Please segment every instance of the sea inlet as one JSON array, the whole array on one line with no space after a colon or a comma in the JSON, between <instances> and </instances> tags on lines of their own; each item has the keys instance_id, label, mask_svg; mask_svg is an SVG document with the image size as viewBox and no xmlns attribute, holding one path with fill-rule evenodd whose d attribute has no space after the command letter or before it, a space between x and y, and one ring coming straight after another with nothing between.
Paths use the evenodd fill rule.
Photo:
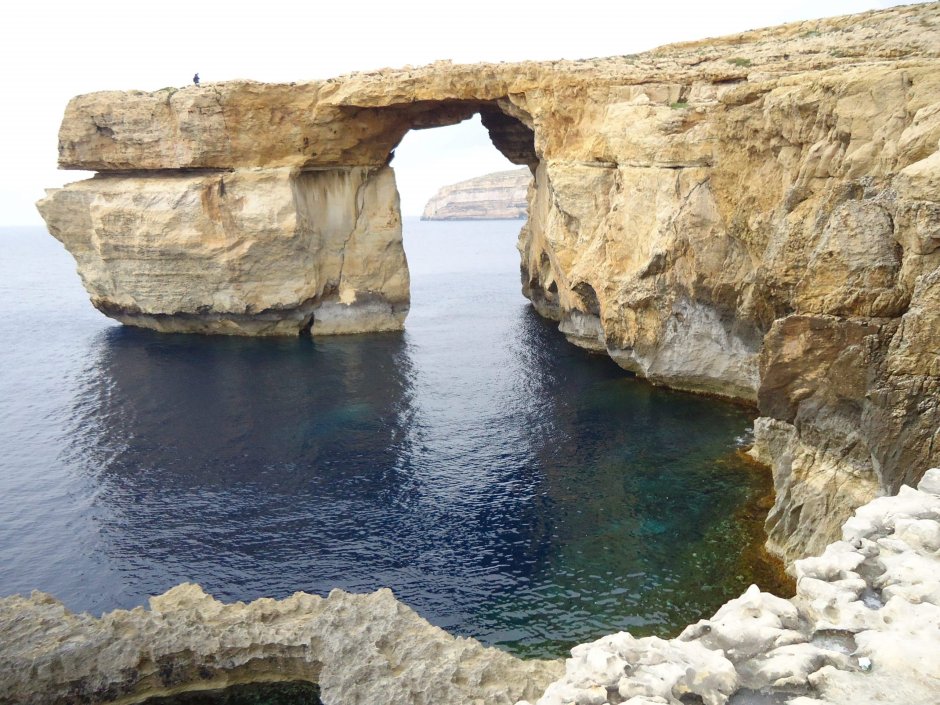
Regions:
<instances>
[{"instance_id":1,"label":"sea inlet","mask_svg":"<svg viewBox=\"0 0 940 705\"><path fill-rule=\"evenodd\" d=\"M630 376L608 359L575 348L521 296L515 242L519 221L429 222L405 219L405 242L412 275L412 307L404 332L315 339L247 339L160 334L116 325L93 310L64 249L42 229L18 228L0 232L0 595L43 589L76 611L101 612L134 606L182 581L195 581L222 601L284 596L299 590L324 594L335 588L361 592L385 586L434 624L525 656L562 657L572 645L618 630L667 636L713 611L753 582L779 591L777 568L761 555L761 507L770 491L768 472L749 463L741 452L755 411L744 406L658 388Z\"/></svg>"}]
</instances>

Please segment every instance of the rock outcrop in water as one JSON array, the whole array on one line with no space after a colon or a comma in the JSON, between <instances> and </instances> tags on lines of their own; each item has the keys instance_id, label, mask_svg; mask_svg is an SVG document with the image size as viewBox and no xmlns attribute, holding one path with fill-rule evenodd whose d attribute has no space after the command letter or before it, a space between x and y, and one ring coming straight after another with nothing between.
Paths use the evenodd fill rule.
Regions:
<instances>
[{"instance_id":1,"label":"rock outcrop in water","mask_svg":"<svg viewBox=\"0 0 940 705\"><path fill-rule=\"evenodd\" d=\"M427 202L422 216L422 220L475 220L498 219L521 219L527 216L527 192L533 176L527 168L522 168L485 175L443 187Z\"/></svg>"},{"instance_id":2,"label":"rock outcrop in water","mask_svg":"<svg viewBox=\"0 0 940 705\"><path fill-rule=\"evenodd\" d=\"M478 112L497 150L535 173L527 222L520 235L524 293L576 344L608 354L623 367L662 385L753 401L760 407L754 455L773 465L778 500L768 522L771 548L789 560L827 545L855 506L916 479L917 469L940 462L940 5L934 3L791 25L658 49L645 54L584 61L460 66L444 62L421 68L364 73L318 82L273 85L241 81L154 92L105 92L75 97L66 110L59 136L59 166L99 171L95 178L52 191L38 206L51 231L73 254L94 305L119 321L161 330L251 334L336 333L399 328L408 308L408 281L390 153L409 129L454 124Z\"/></svg>"},{"instance_id":3,"label":"rock outcrop in water","mask_svg":"<svg viewBox=\"0 0 940 705\"><path fill-rule=\"evenodd\" d=\"M368 596L334 591L327 599L300 593L286 599L224 605L208 596L196 585L181 585L150 601L150 610L115 611L100 618L72 614L47 594L0 599L0 703L135 703L152 696L209 689L240 682L275 680L304 680L318 683L326 705L511 703L522 696L543 705L661 704L777 702L798 705L934 702L940 686L940 468L926 472L918 490L903 486L897 496L877 499L862 508L844 526L843 539L827 547L821 556L797 561L797 596L789 601L761 592L754 586L672 640L618 633L574 648L568 662L522 661L469 639L456 638L428 624L384 589ZM762 699L746 699L757 691Z\"/></svg>"}]
</instances>

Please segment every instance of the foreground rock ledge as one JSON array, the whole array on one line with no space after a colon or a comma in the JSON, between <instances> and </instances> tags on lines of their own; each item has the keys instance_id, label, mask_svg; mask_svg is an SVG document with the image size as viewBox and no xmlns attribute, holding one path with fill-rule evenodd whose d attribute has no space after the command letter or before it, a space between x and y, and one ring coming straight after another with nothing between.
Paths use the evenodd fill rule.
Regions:
<instances>
[{"instance_id":1,"label":"foreground rock ledge","mask_svg":"<svg viewBox=\"0 0 940 705\"><path fill-rule=\"evenodd\" d=\"M289 85L237 81L153 92L103 92L75 97L68 105L59 134L59 166L98 171L96 177L52 191L38 205L51 233L71 251L94 306L120 321L157 330L248 335L328 334L401 329L409 306L409 287L392 156L407 130L453 124L478 113L496 148L532 174L526 223L519 236L524 294L575 344L609 355L616 363L658 384L757 402L756 456L773 466L777 501L768 519L769 549L789 561L826 547L855 507L880 494L892 494L940 459L940 3L931 3L753 31L730 37L669 46L639 55L590 60L459 66L447 62Z\"/></svg>"},{"instance_id":2,"label":"foreground rock ledge","mask_svg":"<svg viewBox=\"0 0 940 705\"><path fill-rule=\"evenodd\" d=\"M843 528L843 539L828 546L821 556L797 561L797 596L787 601L752 588L720 608L712 618L687 627L677 639L636 638L622 632L574 648L568 662L524 661L431 626L384 589L368 596L334 591L327 599L300 593L283 600L260 599L252 603L221 604L194 585L183 584L150 601L150 609L118 610L99 618L71 613L52 597L39 593L0 599L0 703L135 703L149 697L253 681L304 680L319 683L325 705L451 705L512 703L524 697L541 705L655 705L697 702L720 705L753 691L772 693L791 705L886 703L909 705L935 702L940 683L940 468L927 471L917 490L904 486L897 496L876 499L858 510Z\"/></svg>"},{"instance_id":3,"label":"foreground rock ledge","mask_svg":"<svg viewBox=\"0 0 940 705\"><path fill-rule=\"evenodd\" d=\"M536 698L564 669L559 662L523 661L471 639L457 638L425 621L385 589L364 596L335 590L326 599L301 592L283 600L261 599L248 603L224 604L205 594L198 585L182 584L150 600L150 609L118 610L99 618L73 614L51 596L35 592L28 598L16 596L0 600L0 703L133 703L155 696L218 688L242 682L304 680L320 684L322 700L328 705L424 705L481 703L508 704L523 697Z\"/></svg>"}]
</instances>

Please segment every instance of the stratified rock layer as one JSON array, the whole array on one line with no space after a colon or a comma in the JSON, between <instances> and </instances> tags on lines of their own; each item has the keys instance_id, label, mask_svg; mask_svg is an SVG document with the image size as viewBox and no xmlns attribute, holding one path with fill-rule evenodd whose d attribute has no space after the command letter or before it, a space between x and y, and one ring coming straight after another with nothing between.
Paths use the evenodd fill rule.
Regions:
<instances>
[{"instance_id":1,"label":"stratified rock layer","mask_svg":"<svg viewBox=\"0 0 940 705\"><path fill-rule=\"evenodd\" d=\"M409 279L404 256L394 176L389 168L351 168L295 173L288 169L240 170L232 172L113 175L108 173L68 186L41 204L51 233L66 242L80 265L80 275L96 307L121 322L168 332L227 333L249 335L297 335L300 330L323 334L400 329L408 309Z\"/></svg>"},{"instance_id":2,"label":"stratified rock layer","mask_svg":"<svg viewBox=\"0 0 940 705\"><path fill-rule=\"evenodd\" d=\"M790 560L830 542L855 505L914 480L919 469L940 463L940 335L937 324L940 294L940 5L933 3L755 31L727 38L669 46L640 55L585 61L459 66L444 62L421 68L356 74L326 81L281 85L233 82L155 92L105 92L75 97L68 106L59 135L61 167L98 170L98 177L51 192L38 206L52 232L73 253L95 306L118 320L161 330L253 334L337 333L400 328L408 307L408 281L390 153L409 129L456 123L478 113L498 150L536 175L529 191L529 218L520 235L524 291L541 314L554 318L571 342L610 355L618 364L659 384L753 401L761 408L754 454L773 465L778 500L768 522L771 549Z\"/></svg>"},{"instance_id":3,"label":"stratified rock layer","mask_svg":"<svg viewBox=\"0 0 940 705\"><path fill-rule=\"evenodd\" d=\"M150 601L150 610L113 611L100 619L71 613L60 603L44 593L0 599L0 704L133 703L154 696L209 689L250 681L305 680L319 684L325 705L452 705L510 703L524 697L541 705L670 704L724 705L731 695L760 690L792 705L935 702L940 686L940 480L940 468L927 472L916 491L905 485L897 496L877 499L862 508L844 526L843 539L827 547L820 557L797 561L797 596L789 601L761 592L754 586L672 640L618 633L574 648L567 662L523 661L469 639L456 638L424 621L384 589L370 595L353 595L336 590L327 599L300 593L286 599L222 605L196 586L185 583Z\"/></svg>"},{"instance_id":4,"label":"stratified rock layer","mask_svg":"<svg viewBox=\"0 0 940 705\"><path fill-rule=\"evenodd\" d=\"M478 177L443 187L427 203L422 215L422 220L477 220L500 219L521 219L526 217L528 205L527 196L532 174L528 168L498 172Z\"/></svg>"}]
</instances>

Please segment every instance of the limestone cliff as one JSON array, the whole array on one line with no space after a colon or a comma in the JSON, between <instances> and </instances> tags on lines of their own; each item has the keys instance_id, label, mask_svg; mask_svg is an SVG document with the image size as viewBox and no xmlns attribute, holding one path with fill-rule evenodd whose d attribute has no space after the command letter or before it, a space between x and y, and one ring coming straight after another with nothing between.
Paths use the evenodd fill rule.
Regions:
<instances>
[{"instance_id":1,"label":"limestone cliff","mask_svg":"<svg viewBox=\"0 0 940 705\"><path fill-rule=\"evenodd\" d=\"M528 168L491 173L490 174L443 187L427 202L421 220L469 220L492 219L521 219L527 216L527 194L532 175Z\"/></svg>"},{"instance_id":2,"label":"limestone cliff","mask_svg":"<svg viewBox=\"0 0 940 705\"><path fill-rule=\"evenodd\" d=\"M843 527L843 539L828 546L821 556L797 562L797 594L791 601L760 592L755 585L720 608L714 616L689 626L676 639L636 638L623 631L574 648L567 662L525 661L431 626L384 589L370 595L351 595L335 589L327 599L299 592L283 600L260 599L250 603L222 604L194 585L183 584L150 601L149 609L117 610L98 618L70 613L58 600L41 593L0 599L0 704L139 703L150 697L209 690L237 683L294 680L318 683L324 703L351 705L499 705L526 698L540 705L651 705L691 703L768 702L808 705L876 703L903 705L933 702L940 686L940 630L940 468L926 473L917 490L904 486L898 496L878 499L860 509Z\"/></svg>"},{"instance_id":3,"label":"limestone cliff","mask_svg":"<svg viewBox=\"0 0 940 705\"><path fill-rule=\"evenodd\" d=\"M535 174L520 240L524 292L542 314L556 319L571 342L599 351L655 383L757 402L760 412L754 454L773 465L778 500L768 520L771 548L790 559L826 545L855 505L916 479L917 469L940 463L940 272L940 4L932 3L791 25L658 49L645 54L584 61L461 66L443 62L417 69L387 70L290 85L231 82L155 92L101 92L72 99L59 134L60 167L97 170L97 177L53 191L38 205L51 231L73 253L94 305L120 321L165 330L258 334L350 332L400 327L408 306L408 281L390 153L409 129L454 124L478 112L497 150Z\"/></svg>"}]
</instances>

